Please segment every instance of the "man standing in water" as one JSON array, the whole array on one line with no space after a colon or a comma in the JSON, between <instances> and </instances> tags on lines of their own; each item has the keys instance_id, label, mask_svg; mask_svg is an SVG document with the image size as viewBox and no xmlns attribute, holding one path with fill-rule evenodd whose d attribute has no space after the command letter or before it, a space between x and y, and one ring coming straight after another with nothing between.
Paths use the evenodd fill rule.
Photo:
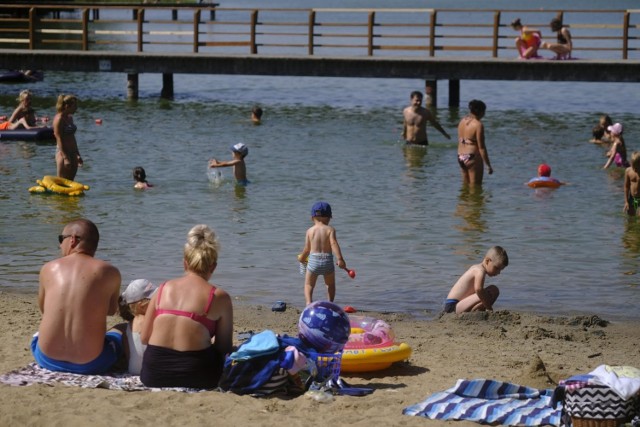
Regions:
<instances>
[{"instance_id":1,"label":"man standing in water","mask_svg":"<svg viewBox=\"0 0 640 427\"><path fill-rule=\"evenodd\" d=\"M42 316L38 334L34 336L31 345L33 355L38 365L49 370L85 374L100 374L110 370L122 352L121 334L117 331L106 331L107 316L115 314L117 309L121 278L119 270L107 262L94 258L99 239L99 232L94 223L86 219L78 219L67 224L58 238L62 257L46 263L41 269L39 279L40 283L38 301Z\"/></svg>"},{"instance_id":2,"label":"man standing in water","mask_svg":"<svg viewBox=\"0 0 640 427\"><path fill-rule=\"evenodd\" d=\"M426 129L428 121L430 123L449 140L451 136L446 132L432 115L429 110L422 106L423 94L418 91L412 91L410 98L411 100L410 105L403 110L403 115L404 119L403 124L402 136L408 144L428 145L428 141Z\"/></svg>"}]
</instances>

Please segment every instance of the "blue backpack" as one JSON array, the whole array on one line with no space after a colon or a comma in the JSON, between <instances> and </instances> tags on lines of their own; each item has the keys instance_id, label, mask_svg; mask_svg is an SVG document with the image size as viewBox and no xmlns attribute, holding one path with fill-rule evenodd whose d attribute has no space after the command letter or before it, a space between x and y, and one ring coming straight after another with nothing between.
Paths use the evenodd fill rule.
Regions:
<instances>
[{"instance_id":1,"label":"blue backpack","mask_svg":"<svg viewBox=\"0 0 640 427\"><path fill-rule=\"evenodd\" d=\"M254 335L238 347L237 351L226 357L221 378L219 384L221 390L235 393L240 395L249 394L257 396L283 392L287 394L304 394L304 386L297 375L289 375L287 368L292 366L291 353L285 351L286 346L299 344L299 340L285 336L278 336L269 330Z\"/></svg>"}]
</instances>

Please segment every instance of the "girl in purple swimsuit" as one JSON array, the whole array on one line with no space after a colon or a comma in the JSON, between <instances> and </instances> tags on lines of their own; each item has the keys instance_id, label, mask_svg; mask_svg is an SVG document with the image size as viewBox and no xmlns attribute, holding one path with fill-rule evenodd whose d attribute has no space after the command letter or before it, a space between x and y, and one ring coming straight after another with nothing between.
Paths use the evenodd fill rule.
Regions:
<instances>
[{"instance_id":1,"label":"girl in purple swimsuit","mask_svg":"<svg viewBox=\"0 0 640 427\"><path fill-rule=\"evenodd\" d=\"M616 123L613 125L608 127L608 131L610 132L612 141L611 147L607 153L608 159L603 168L606 169L614 162L618 167L628 167L629 165L627 158L627 154L625 142L622 136L623 131L623 127L621 123Z\"/></svg>"}]
</instances>

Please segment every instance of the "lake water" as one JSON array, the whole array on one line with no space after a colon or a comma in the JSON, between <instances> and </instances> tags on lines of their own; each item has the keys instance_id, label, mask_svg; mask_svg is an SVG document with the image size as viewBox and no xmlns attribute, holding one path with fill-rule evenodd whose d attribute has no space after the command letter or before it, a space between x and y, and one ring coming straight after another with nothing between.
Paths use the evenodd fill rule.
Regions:
<instances>
[{"instance_id":1,"label":"lake water","mask_svg":"<svg viewBox=\"0 0 640 427\"><path fill-rule=\"evenodd\" d=\"M479 262L490 245L501 245L509 252L510 264L500 276L486 280L502 289L495 309L523 310L549 314L591 313L607 318L639 318L640 221L623 215L622 170L603 171L604 148L588 143L592 127L604 111L623 124L629 153L640 148L640 84L461 81L461 108L447 108L446 82L442 82L437 118L452 136L471 98L483 99L488 107L485 119L487 145L495 173L485 177L484 189L471 194L462 187L456 160L457 146L430 127L430 147L406 149L400 140L401 114L411 91L425 89L421 80L175 75L175 100L160 100L161 75L140 75L140 100L126 101L126 75L48 72L44 81L30 85L38 115L53 118L58 93L75 93L82 99L76 117L78 145L86 163L75 179L92 187L84 197L33 195L26 190L44 175L55 174L55 143L0 142L0 290L36 290L42 264L60 255L56 238L67 221L82 216L96 221L102 235L97 256L113 263L122 271L123 285L142 276L157 283L182 274L182 247L188 230L197 223L206 223L217 231L222 247L218 267L212 280L239 301L270 305L280 299L301 308L304 304L303 283L295 256L302 248L311 205L319 199L331 202L337 235L349 267L358 272L355 280L338 270L336 303L364 310L408 312L427 317L435 317L451 285L469 265ZM251 150L246 160L251 185L236 187L230 169L223 169L223 183L209 183L206 167L209 158L230 159L230 145L244 141ZM550 164L556 177L571 184L556 190L533 190L524 185L543 161ZM0 85L1 114L10 114L21 86ZM131 173L140 164L156 188L134 192ZM248 114L255 103L266 110L262 126L251 125ZM313 296L326 296L321 278Z\"/></svg>"}]
</instances>

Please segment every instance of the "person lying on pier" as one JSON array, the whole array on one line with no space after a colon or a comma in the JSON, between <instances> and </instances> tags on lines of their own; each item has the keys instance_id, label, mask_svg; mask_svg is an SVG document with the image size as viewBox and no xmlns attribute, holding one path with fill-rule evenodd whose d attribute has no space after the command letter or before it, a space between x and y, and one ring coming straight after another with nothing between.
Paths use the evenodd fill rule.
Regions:
<instances>
[{"instance_id":1,"label":"person lying on pier","mask_svg":"<svg viewBox=\"0 0 640 427\"><path fill-rule=\"evenodd\" d=\"M516 47L519 53L519 57L522 59L538 58L538 50L541 44L541 34L539 30L527 27L522 24L520 18L518 18L511 23L511 27L515 30L520 32L520 34L515 40Z\"/></svg>"},{"instance_id":2,"label":"person lying on pier","mask_svg":"<svg viewBox=\"0 0 640 427\"><path fill-rule=\"evenodd\" d=\"M572 50L572 41L571 34L567 28L563 26L562 20L559 18L553 18L550 23L550 27L552 31L556 32L557 36L557 43L550 43L546 42L542 44L542 48L552 50L556 55L555 59L559 60L564 59L570 59Z\"/></svg>"}]
</instances>

